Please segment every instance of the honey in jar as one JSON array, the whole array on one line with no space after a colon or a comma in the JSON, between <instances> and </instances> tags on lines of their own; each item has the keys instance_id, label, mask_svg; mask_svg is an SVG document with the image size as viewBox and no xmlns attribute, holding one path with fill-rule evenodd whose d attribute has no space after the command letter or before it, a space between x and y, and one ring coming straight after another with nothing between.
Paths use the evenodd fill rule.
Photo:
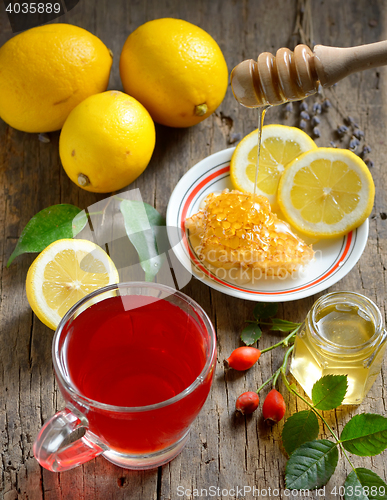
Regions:
<instances>
[{"instance_id":1,"label":"honey in jar","mask_svg":"<svg viewBox=\"0 0 387 500\"><path fill-rule=\"evenodd\" d=\"M347 375L348 383L348 388L343 404L357 404L361 403L380 371L386 346L387 334L383 326L383 320L379 309L371 300L364 296L354 292L333 292L319 298L312 307L307 316L296 337L290 371L310 398L313 385L321 377L328 374Z\"/></svg>"}]
</instances>

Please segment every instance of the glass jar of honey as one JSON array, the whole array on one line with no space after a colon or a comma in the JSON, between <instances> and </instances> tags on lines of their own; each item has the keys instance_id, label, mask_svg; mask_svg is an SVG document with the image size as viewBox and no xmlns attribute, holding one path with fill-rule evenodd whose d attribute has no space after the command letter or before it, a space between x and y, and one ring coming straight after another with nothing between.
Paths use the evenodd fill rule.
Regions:
<instances>
[{"instance_id":1,"label":"glass jar of honey","mask_svg":"<svg viewBox=\"0 0 387 500\"><path fill-rule=\"evenodd\" d=\"M348 388L343 404L360 404L372 385L380 371L386 346L387 333L384 327L381 313L377 306L368 298L355 292L344 291L330 293L319 298L312 307L296 336L290 369L291 372L310 398L313 384L324 375L333 374L348 375Z\"/></svg>"}]
</instances>

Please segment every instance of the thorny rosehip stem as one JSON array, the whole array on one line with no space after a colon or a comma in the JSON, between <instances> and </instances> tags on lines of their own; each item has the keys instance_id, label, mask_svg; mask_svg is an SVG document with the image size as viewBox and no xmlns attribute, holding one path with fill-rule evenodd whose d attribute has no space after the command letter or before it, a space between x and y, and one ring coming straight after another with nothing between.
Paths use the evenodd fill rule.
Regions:
<instances>
[{"instance_id":1,"label":"thorny rosehip stem","mask_svg":"<svg viewBox=\"0 0 387 500\"><path fill-rule=\"evenodd\" d=\"M289 341L293 340L301 325L298 326L293 330L292 331L289 335L279 342L265 349L261 350L261 354L262 354L271 350L275 348L281 346L285 346L286 348L289 344Z\"/></svg>"},{"instance_id":2,"label":"thorny rosehip stem","mask_svg":"<svg viewBox=\"0 0 387 500\"><path fill-rule=\"evenodd\" d=\"M293 348L293 345L287 352L284 357L283 363L277 371L273 373L271 377L264 382L258 389L256 392L258 393L272 380L272 387L275 388L277 380L280 374L283 367L286 371L286 368L289 356ZM301 325L298 325L289 335L279 342L267 348L262 350L261 353L262 354L280 346L284 346L287 347L292 340L294 340L295 336Z\"/></svg>"},{"instance_id":3,"label":"thorny rosehip stem","mask_svg":"<svg viewBox=\"0 0 387 500\"><path fill-rule=\"evenodd\" d=\"M256 392L259 393L271 380L272 382L272 387L275 388L279 376L282 372L286 372L286 369L289 357L294 347L293 344L287 351L284 357L282 365L273 373L271 377L264 382L258 389ZM277 345L289 345L284 343L287 339L288 342L295 334L299 327L294 331L287 337L281 342ZM271 346L273 347L266 349L269 350L275 346Z\"/></svg>"},{"instance_id":4,"label":"thorny rosehip stem","mask_svg":"<svg viewBox=\"0 0 387 500\"><path fill-rule=\"evenodd\" d=\"M277 370L277 371L273 373L271 377L264 382L257 390L256 392L259 393L269 382L273 380L273 386L274 388L275 384L273 379L275 378L277 380L280 373L280 369Z\"/></svg>"},{"instance_id":5,"label":"thorny rosehip stem","mask_svg":"<svg viewBox=\"0 0 387 500\"><path fill-rule=\"evenodd\" d=\"M295 329L293 329L289 335L279 342L261 351L257 349L249 347L242 347L235 350L227 361L231 368L234 363L230 363L232 355L244 349L249 349L258 351L259 354L257 358L258 359L262 353L267 352L277 347L283 346L286 347L294 343L294 339L301 325L300 323ZM268 384L272 381L272 386L274 390L280 373L286 373L286 369L289 357L292 351L294 346L292 345L286 352L281 366L257 389L256 394L257 394ZM249 401L245 400L246 394L255 394L251 392L249 393L244 393L238 398L236 408L243 413L252 413L258 405L259 398L254 408L250 410L248 406ZM243 411L243 406L247 407L248 411ZM251 366L246 367L239 367L241 369L246 369ZM254 361L251 365L255 364L256 360L255 358ZM234 366L237 370L239 366ZM246 359L242 359L243 363ZM245 399L242 400L242 395ZM240 359L236 357L237 361Z\"/></svg>"}]
</instances>

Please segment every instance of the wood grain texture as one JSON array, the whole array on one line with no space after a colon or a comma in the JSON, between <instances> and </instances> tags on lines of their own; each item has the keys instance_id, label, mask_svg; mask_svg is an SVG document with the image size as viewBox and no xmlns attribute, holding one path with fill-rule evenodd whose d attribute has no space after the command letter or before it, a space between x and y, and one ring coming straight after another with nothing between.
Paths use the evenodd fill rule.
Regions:
<instances>
[{"instance_id":1,"label":"wood grain texture","mask_svg":"<svg viewBox=\"0 0 387 500\"><path fill-rule=\"evenodd\" d=\"M240 344L239 335L245 320L252 317L253 303L223 295L193 279L183 290L203 306L216 326L219 345L217 370L212 391L201 414L193 426L189 443L174 461L157 470L142 472L127 471L114 466L100 457L70 472L55 474L42 469L32 456L32 444L43 422L64 405L54 378L51 360L52 333L32 314L25 296L25 277L34 255L20 256L7 270L6 263L25 224L39 210L57 203L71 203L84 208L104 198L77 188L67 177L60 164L58 152L58 133L51 133L49 145L39 142L36 136L15 131L0 120L0 446L2 461L0 481L0 498L7 500L125 500L163 500L194 497L178 497L178 485L188 490L214 487L226 490L237 487L280 488L284 499L284 471L286 460L280 438L283 422L272 428L265 425L259 413L245 418L234 413L235 400L240 393L257 388L281 363L282 353L276 350L262 356L257 367L245 373L225 372L222 361ZM109 88L122 90L118 68L120 50L127 36L140 24L159 17L179 17L198 25L210 33L220 45L230 70L244 58L256 58L261 51L274 52L282 46L292 46L297 0L154 0L140 1L80 0L79 4L59 21L82 26L101 38L113 51L115 56ZM387 67L349 76L325 94L333 104L332 109L321 117L319 146L328 146L332 139L342 148L348 145L335 137L334 130L347 114L353 116L365 133L375 165L372 171L376 186L376 200L371 218L368 244L358 265L331 290L356 290L376 301L385 316L387 249L387 212L386 201L387 173L385 165L387 101ZM236 104L229 87L225 100L210 118L191 129L172 129L157 125L157 144L151 163L144 173L132 186L140 189L143 199L165 214L169 198L178 180L194 164L208 155L231 146L235 137L244 135L256 128L257 114ZM387 38L385 0L352 0L345 2L315 0L312 4L315 43L337 46L348 46L374 42ZM361 407L344 407L324 414L334 429L340 431L353 414L368 411L386 414L386 366ZM317 296L279 305L280 317L301 322ZM266 123L298 124L298 107L296 103L293 113L285 118L283 107L271 108L266 115ZM386 453L372 458L354 458L354 465L370 467L386 481ZM328 484L325 498L339 499L328 492L335 486L342 486L351 468L345 460L341 459L334 476ZM0 45L13 36L2 6L0 16ZM279 339L280 335L266 332L259 344L263 349ZM304 405L285 394L289 415ZM222 492L214 498L231 498ZM209 493L202 492L201 498L211 498ZM316 98L312 97L308 99L310 106ZM265 498L276 498L267 492Z\"/></svg>"}]
</instances>

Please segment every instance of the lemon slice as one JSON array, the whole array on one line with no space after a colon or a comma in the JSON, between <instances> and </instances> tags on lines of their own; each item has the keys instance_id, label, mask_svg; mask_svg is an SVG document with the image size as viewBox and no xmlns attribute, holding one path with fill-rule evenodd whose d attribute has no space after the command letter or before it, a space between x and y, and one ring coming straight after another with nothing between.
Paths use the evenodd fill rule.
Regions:
<instances>
[{"instance_id":1,"label":"lemon slice","mask_svg":"<svg viewBox=\"0 0 387 500\"><path fill-rule=\"evenodd\" d=\"M257 194L266 196L275 208L278 183L284 169L287 164L306 151L317 148L315 142L304 132L297 128L280 125L267 125L262 128L262 136L260 158L257 186ZM254 192L254 187L257 157L258 139L258 131L255 130L244 138L237 146L233 154L230 165L230 172L231 180L235 188L243 192Z\"/></svg>"},{"instance_id":2,"label":"lemon slice","mask_svg":"<svg viewBox=\"0 0 387 500\"><path fill-rule=\"evenodd\" d=\"M60 320L72 305L92 291L113 283L118 283L119 279L118 271L109 256L98 246L90 241L78 239L63 239L54 242L42 251L31 265L27 273L26 288L27 298L32 309L42 322L52 329L56 329Z\"/></svg>"},{"instance_id":3,"label":"lemon slice","mask_svg":"<svg viewBox=\"0 0 387 500\"><path fill-rule=\"evenodd\" d=\"M355 154L348 150L331 148L319 148L303 154L287 166L280 180L278 190L278 201L281 209L286 218L295 228L312 237L329 238L343 235L362 224L370 214L373 206L375 189L372 177L365 163Z\"/></svg>"}]
</instances>

